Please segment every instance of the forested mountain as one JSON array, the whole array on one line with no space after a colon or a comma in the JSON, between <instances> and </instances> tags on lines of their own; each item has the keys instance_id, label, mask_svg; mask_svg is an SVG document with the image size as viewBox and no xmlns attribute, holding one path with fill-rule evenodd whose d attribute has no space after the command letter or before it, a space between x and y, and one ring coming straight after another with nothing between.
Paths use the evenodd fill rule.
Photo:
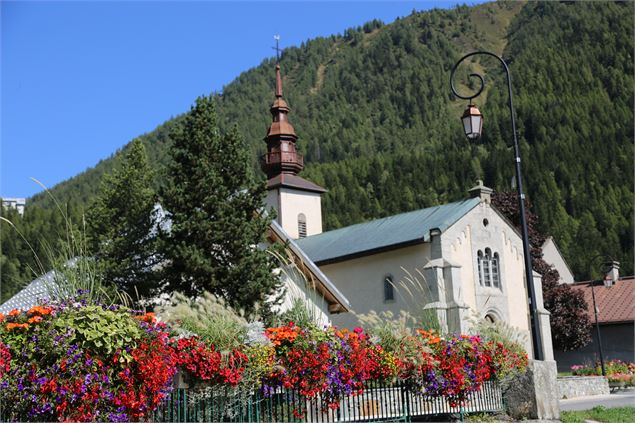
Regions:
<instances>
[{"instance_id":1,"label":"forested mountain","mask_svg":"<svg viewBox=\"0 0 635 423\"><path fill-rule=\"evenodd\" d=\"M630 2L498 2L469 7L414 13L387 26L376 20L337 36L319 38L285 49L281 60L285 98L292 109L290 118L300 138L298 144L307 164L303 176L329 189L322 204L327 229L462 198L478 178L498 190L509 190L513 172L510 123L505 78L498 62L480 59L469 66L485 75L487 91L476 100L485 117L484 136L477 144L466 141L458 118L466 104L453 98L449 85L450 69L463 54L475 50L489 50L502 55L510 63L527 195L540 218L543 232L553 234L579 280L597 275L597 265L591 262L597 254L609 254L622 262L622 274L633 274L633 96L634 4ZM242 74L215 96L221 128L227 129L235 123L253 150L254 170L266 144L262 140L271 117L267 111L273 98L274 62L270 59ZM116 166L117 154L89 170L50 189L59 202L70 203L75 220L97 192L101 175ZM56 213L48 196L40 193L28 201L25 218L17 222L35 246L46 240L53 244L57 228L51 226ZM3 229L3 273L8 262L17 269L3 278L2 299L33 275L28 272L27 248L17 239L7 249L4 239L15 236ZM178 117L141 136L153 164L157 167L160 184L172 127L180 124ZM457 76L466 83L469 65ZM47 225L47 230L38 231L38 225Z\"/></svg>"}]
</instances>

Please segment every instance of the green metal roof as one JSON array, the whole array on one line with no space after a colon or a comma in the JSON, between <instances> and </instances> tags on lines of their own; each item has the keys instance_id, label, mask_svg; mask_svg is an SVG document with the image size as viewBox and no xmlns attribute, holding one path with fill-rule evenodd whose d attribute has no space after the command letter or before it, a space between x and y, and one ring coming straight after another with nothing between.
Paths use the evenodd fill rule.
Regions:
<instances>
[{"instance_id":1,"label":"green metal roof","mask_svg":"<svg viewBox=\"0 0 635 423\"><path fill-rule=\"evenodd\" d=\"M480 202L480 198L471 198L463 201L413 211L350 226L297 240L296 242L315 264L323 264L340 261L350 258L366 255L403 246L426 242L430 241L430 230L437 229L443 232L473 208Z\"/></svg>"}]
</instances>

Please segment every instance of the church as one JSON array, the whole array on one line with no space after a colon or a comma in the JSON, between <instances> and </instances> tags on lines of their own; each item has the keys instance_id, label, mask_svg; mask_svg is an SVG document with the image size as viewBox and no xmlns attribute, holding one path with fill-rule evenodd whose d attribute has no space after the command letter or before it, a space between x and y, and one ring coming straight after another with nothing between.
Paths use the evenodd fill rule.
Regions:
<instances>
[{"instance_id":1,"label":"church","mask_svg":"<svg viewBox=\"0 0 635 423\"><path fill-rule=\"evenodd\" d=\"M276 65L275 99L270 109L273 121L264 138L268 149L261 159L261 167L268 177L266 207L276 211L276 222L305 256L309 258L348 301L348 312L331 314L330 319L337 326L351 328L359 324L358 314L390 312L395 316L405 311L416 318L426 312L432 314L443 332L468 333L473 319L505 322L526 334L526 349L531 354L530 319L526 281L524 275L523 249L520 233L491 203L492 190L479 182L467 192L464 200L409 212L324 232L322 225L321 196L328 190L298 175L304 167L303 158L296 148L298 137L289 119L290 108L283 98L281 68ZM534 273L533 283L536 291L545 360L553 360L548 312L543 306L540 274Z\"/></svg>"}]
</instances>

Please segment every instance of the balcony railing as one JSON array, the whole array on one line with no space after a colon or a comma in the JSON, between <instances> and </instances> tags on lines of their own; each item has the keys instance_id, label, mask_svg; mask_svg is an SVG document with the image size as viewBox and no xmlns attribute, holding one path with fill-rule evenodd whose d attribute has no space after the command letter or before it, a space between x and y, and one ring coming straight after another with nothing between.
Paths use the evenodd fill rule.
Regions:
<instances>
[{"instance_id":1,"label":"balcony railing","mask_svg":"<svg viewBox=\"0 0 635 423\"><path fill-rule=\"evenodd\" d=\"M294 152L270 152L263 155L261 159L265 164L270 165L274 165L278 164L283 166L286 164L297 165L295 166L303 167L303 157L300 153Z\"/></svg>"}]
</instances>

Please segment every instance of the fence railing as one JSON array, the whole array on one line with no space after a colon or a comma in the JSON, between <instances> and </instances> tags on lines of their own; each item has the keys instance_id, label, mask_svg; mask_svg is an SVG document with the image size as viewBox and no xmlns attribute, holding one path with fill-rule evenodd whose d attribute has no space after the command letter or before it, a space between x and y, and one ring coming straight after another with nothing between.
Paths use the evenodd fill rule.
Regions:
<instances>
[{"instance_id":1,"label":"fence railing","mask_svg":"<svg viewBox=\"0 0 635 423\"><path fill-rule=\"evenodd\" d=\"M342 398L337 409L326 408L319 397L306 398L291 390L279 390L266 398L260 392L248 393L225 387L219 387L203 389L180 389L173 391L166 400L152 415L151 421L180 422L251 422L255 423L284 422L312 422L323 423L377 421L408 421L419 416L445 414L459 414L481 412L496 412L505 410L500 388L495 382L486 382L479 391L471 394L466 404L461 407L452 407L446 397L435 397L414 393L401 383L383 384L376 382L367 382L363 393Z\"/></svg>"}]
</instances>

